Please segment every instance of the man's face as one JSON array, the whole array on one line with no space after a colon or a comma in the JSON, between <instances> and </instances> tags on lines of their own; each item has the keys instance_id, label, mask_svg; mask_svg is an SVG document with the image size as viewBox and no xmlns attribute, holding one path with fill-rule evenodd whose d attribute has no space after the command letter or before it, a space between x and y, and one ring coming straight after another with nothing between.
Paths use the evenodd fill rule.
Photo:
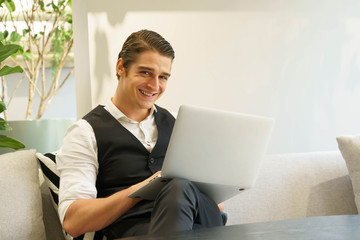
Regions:
<instances>
[{"instance_id":1,"label":"man's face","mask_svg":"<svg viewBox=\"0 0 360 240\"><path fill-rule=\"evenodd\" d=\"M138 56L136 61L132 63L128 69L125 69L122 65L122 59L119 59L117 65L117 69L120 76L119 88L122 108L126 107L126 111L149 110L160 96L163 94L166 88L167 81L170 76L172 60L170 57L165 56L153 51L147 51L142 53Z\"/></svg>"}]
</instances>

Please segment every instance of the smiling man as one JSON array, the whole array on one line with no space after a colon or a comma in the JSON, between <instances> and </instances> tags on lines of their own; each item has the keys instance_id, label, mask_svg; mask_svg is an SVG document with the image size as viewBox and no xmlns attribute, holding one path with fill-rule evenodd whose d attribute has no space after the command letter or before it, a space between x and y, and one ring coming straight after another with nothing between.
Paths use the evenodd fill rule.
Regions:
<instances>
[{"instance_id":1,"label":"smiling man","mask_svg":"<svg viewBox=\"0 0 360 240\"><path fill-rule=\"evenodd\" d=\"M117 63L117 72L120 78L119 84L115 95L112 100L116 107L131 119L139 122L149 115L149 110L153 108L155 101L162 95L166 88L167 81L170 76L172 58L153 51L147 51L136 57L136 62L132 63L128 69L124 67L124 64L129 65L120 57Z\"/></svg>"},{"instance_id":2,"label":"smiling man","mask_svg":"<svg viewBox=\"0 0 360 240\"><path fill-rule=\"evenodd\" d=\"M210 199L199 191L191 182L184 179L174 179L165 186L154 201L129 198L129 195L160 172L175 120L168 111L154 104L164 92L171 73L171 68L174 57L174 51L170 44L155 31L141 30L130 35L125 42L118 58L116 66L118 85L114 95L105 106L98 106L69 128L64 139L64 143L57 156L57 166L60 173L59 206L59 215L65 231L74 237L82 239L84 233L95 232L94 239L107 239L156 233L167 234L179 231L224 225L218 206Z\"/></svg>"}]
</instances>

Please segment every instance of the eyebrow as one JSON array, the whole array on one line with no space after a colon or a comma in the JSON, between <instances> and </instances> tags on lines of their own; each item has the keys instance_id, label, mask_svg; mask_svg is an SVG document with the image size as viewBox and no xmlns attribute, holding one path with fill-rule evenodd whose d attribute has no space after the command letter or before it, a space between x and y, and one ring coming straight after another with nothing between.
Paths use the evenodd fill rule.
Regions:
<instances>
[{"instance_id":1,"label":"eyebrow","mask_svg":"<svg viewBox=\"0 0 360 240\"><path fill-rule=\"evenodd\" d=\"M140 67L139 65L138 70L143 70L154 71L154 69L149 67L141 66ZM160 74L170 77L172 75L170 73L164 72Z\"/></svg>"}]
</instances>

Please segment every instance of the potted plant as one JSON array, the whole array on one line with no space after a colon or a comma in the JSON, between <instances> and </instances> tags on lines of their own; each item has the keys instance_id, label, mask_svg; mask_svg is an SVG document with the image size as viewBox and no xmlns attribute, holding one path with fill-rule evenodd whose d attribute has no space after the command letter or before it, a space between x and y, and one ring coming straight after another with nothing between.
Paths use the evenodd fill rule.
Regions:
<instances>
[{"instance_id":1,"label":"potted plant","mask_svg":"<svg viewBox=\"0 0 360 240\"><path fill-rule=\"evenodd\" d=\"M20 46L12 44L4 46L1 42L0 44L0 76L3 76L8 75L14 73L22 72L22 70L19 66L11 67L10 67L6 65L2 66L3 65L3 61L6 59L10 56L17 53L20 47ZM25 145L17 140L13 138L4 135L0 135L0 147L3 148L11 148L17 150L25 147ZM5 119L1 118L0 119L0 130L7 131L11 131L12 129ZM1 101L0 102L0 113L2 113L6 108L5 103Z\"/></svg>"},{"instance_id":2,"label":"potted plant","mask_svg":"<svg viewBox=\"0 0 360 240\"><path fill-rule=\"evenodd\" d=\"M26 1L22 0L16 1L17 6L21 7L22 11L16 11L16 6L13 0L0 0L1 11L0 18L0 22L3 26L3 31L0 31L0 42L4 45L13 44L17 44L21 46L18 51L16 57L8 58L7 63L20 67L23 73L11 94L8 93L6 77L1 76L1 84L2 90L0 94L0 100L4 102L7 110L4 110L4 119L12 125L14 129L9 135L15 137L25 143L28 148L34 148L41 152L49 151L53 151L62 143L62 139L65 131L75 119L41 119L47 108L55 96L64 85L72 74L74 69L72 66L69 72L63 78L61 75L63 68L69 59L73 44L72 23L71 4L71 0L40 0ZM8 120L8 114L12 111L17 111L19 110L10 106L11 101L16 95L18 88L28 82L28 94L26 103L25 120ZM47 69L51 69L52 74L45 74Z\"/></svg>"},{"instance_id":3,"label":"potted plant","mask_svg":"<svg viewBox=\"0 0 360 240\"><path fill-rule=\"evenodd\" d=\"M56 1L50 0L17 1L23 11L16 11L15 3L11 0L0 0L6 6L3 7L0 21L3 25L4 31L0 33L0 41L3 43L18 44L22 46L19 50L17 58L10 58L12 63L21 67L25 75L17 81L19 82L11 95L6 99L5 94L1 94L1 100L7 104L7 108L10 109L9 103L16 93L17 88L22 84L24 78L28 81L29 85L27 106L25 116L25 120L34 119L40 119L55 96L67 81L73 72L74 66L65 77L61 79L61 73L72 49L73 43L71 0L60 0ZM51 68L52 72L51 77L45 75L45 68ZM6 89L6 82L3 77L1 83L2 89ZM37 113L35 117L32 114L32 108L36 108ZM34 97L38 97L39 101L34 101ZM7 117L5 111L5 119Z\"/></svg>"}]
</instances>

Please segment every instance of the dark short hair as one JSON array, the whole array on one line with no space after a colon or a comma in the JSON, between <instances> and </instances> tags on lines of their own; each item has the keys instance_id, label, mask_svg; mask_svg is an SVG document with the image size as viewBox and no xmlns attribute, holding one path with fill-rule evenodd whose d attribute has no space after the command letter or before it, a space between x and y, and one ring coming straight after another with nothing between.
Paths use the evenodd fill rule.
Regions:
<instances>
[{"instance_id":1,"label":"dark short hair","mask_svg":"<svg viewBox=\"0 0 360 240\"><path fill-rule=\"evenodd\" d=\"M140 30L140 31L132 33L126 40L123 45L122 49L118 55L118 59L121 58L123 59L123 65L126 71L132 63L136 61L138 55L143 52L148 51L153 51L157 52L162 55L169 57L173 60L175 57L175 53L172 47L169 42L164 39L161 35L153 31L149 30ZM118 73L117 75L118 79L119 77Z\"/></svg>"}]
</instances>

